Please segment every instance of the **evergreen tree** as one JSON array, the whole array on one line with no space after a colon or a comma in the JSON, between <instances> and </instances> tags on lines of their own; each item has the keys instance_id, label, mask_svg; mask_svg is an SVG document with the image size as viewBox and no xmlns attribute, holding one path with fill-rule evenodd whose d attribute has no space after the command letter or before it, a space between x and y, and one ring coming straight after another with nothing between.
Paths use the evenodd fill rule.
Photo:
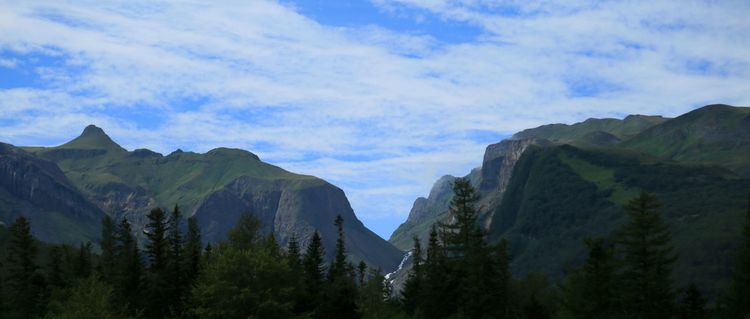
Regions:
<instances>
[{"instance_id":1,"label":"evergreen tree","mask_svg":"<svg viewBox=\"0 0 750 319\"><path fill-rule=\"evenodd\" d=\"M445 254L442 246L439 242L437 228L433 226L430 233L427 250L427 255L424 264L424 278L420 302L417 303L417 316L421 318L443 318L452 314L456 310L454 292L456 288L451 286L453 282L449 278L445 263Z\"/></svg>"},{"instance_id":2,"label":"evergreen tree","mask_svg":"<svg viewBox=\"0 0 750 319\"><path fill-rule=\"evenodd\" d=\"M166 256L168 248L167 235L168 222L165 212L160 208L155 208L147 215L148 221L145 232L148 242L146 245L146 253L149 258L149 270L155 274L162 274L166 266Z\"/></svg>"},{"instance_id":3,"label":"evergreen tree","mask_svg":"<svg viewBox=\"0 0 750 319\"><path fill-rule=\"evenodd\" d=\"M708 318L707 313L705 309L706 303L706 299L702 295L695 284L691 282L685 290L681 299L680 312L682 319L704 319Z\"/></svg>"},{"instance_id":4,"label":"evergreen tree","mask_svg":"<svg viewBox=\"0 0 750 319\"><path fill-rule=\"evenodd\" d=\"M96 276L91 276L80 281L66 294L57 295L57 298L52 300L50 312L45 318L54 319L123 319L128 318L120 312L117 301L113 295L113 288L101 280Z\"/></svg>"},{"instance_id":5,"label":"evergreen tree","mask_svg":"<svg viewBox=\"0 0 750 319\"><path fill-rule=\"evenodd\" d=\"M371 269L365 277L369 278L360 288L357 301L358 307L361 310L363 319L385 319L408 318L399 308L398 302L390 298L390 288L386 279L381 273L379 269Z\"/></svg>"},{"instance_id":6,"label":"evergreen tree","mask_svg":"<svg viewBox=\"0 0 750 319\"><path fill-rule=\"evenodd\" d=\"M83 243L80 244L76 260L74 266L74 275L76 279L80 279L87 278L91 274L92 266L92 251L91 253L92 246L90 242L86 242L85 244Z\"/></svg>"},{"instance_id":7,"label":"evergreen tree","mask_svg":"<svg viewBox=\"0 0 750 319\"><path fill-rule=\"evenodd\" d=\"M197 221L194 217L188 218L188 227L187 236L184 249L185 252L186 276L187 285L190 286L198 276L201 267L202 251L202 246L201 233Z\"/></svg>"},{"instance_id":8,"label":"evergreen tree","mask_svg":"<svg viewBox=\"0 0 750 319\"><path fill-rule=\"evenodd\" d=\"M367 265L364 261L360 261L357 268L358 281L358 285L361 287L365 284L365 280L367 273Z\"/></svg>"},{"instance_id":9,"label":"evergreen tree","mask_svg":"<svg viewBox=\"0 0 750 319\"><path fill-rule=\"evenodd\" d=\"M181 212L176 204L168 221L168 230L167 239L168 245L166 265L167 271L165 275L167 286L168 306L175 315L180 315L182 312L182 304L183 292L185 288L185 283L183 273L183 240L180 228L180 223L182 219Z\"/></svg>"},{"instance_id":10,"label":"evergreen tree","mask_svg":"<svg viewBox=\"0 0 750 319\"><path fill-rule=\"evenodd\" d=\"M747 210L743 232L743 237L738 247L732 281L728 301L728 307L729 315L733 317L740 318L746 317L750 315L750 193L748 196Z\"/></svg>"},{"instance_id":11,"label":"evergreen tree","mask_svg":"<svg viewBox=\"0 0 750 319\"><path fill-rule=\"evenodd\" d=\"M423 261L422 256L422 250L419 238L420 237L414 236L414 247L411 252L412 262L412 267L409 272L408 277L401 292L401 302L404 309L408 315L413 316L421 296L421 290L423 278L424 276L422 268Z\"/></svg>"},{"instance_id":12,"label":"evergreen tree","mask_svg":"<svg viewBox=\"0 0 750 319\"><path fill-rule=\"evenodd\" d=\"M589 250L589 256L582 269L574 272L567 278L561 289L563 293L561 304L562 318L577 318L586 319L611 318L616 315L616 310L617 297L615 293L617 289L615 278L615 263L612 250L607 247L602 239L587 239L585 242Z\"/></svg>"},{"instance_id":13,"label":"evergreen tree","mask_svg":"<svg viewBox=\"0 0 750 319\"><path fill-rule=\"evenodd\" d=\"M334 259L329 270L329 283L326 288L324 302L322 306L322 312L324 316L330 318L334 317L343 319L348 318L360 318L357 308L356 299L357 288L352 273L353 267L346 261L345 238L343 227L343 219L339 214L334 221L337 231L336 251Z\"/></svg>"},{"instance_id":14,"label":"evergreen tree","mask_svg":"<svg viewBox=\"0 0 750 319\"><path fill-rule=\"evenodd\" d=\"M454 195L450 204L449 212L452 222L439 224L441 229L442 241L448 257L454 259L466 256L474 249L476 245L482 242L482 233L477 222L477 213L474 205L478 197L468 179L458 178L454 181L453 188Z\"/></svg>"},{"instance_id":15,"label":"evergreen tree","mask_svg":"<svg viewBox=\"0 0 750 319\"><path fill-rule=\"evenodd\" d=\"M537 299L536 295L532 294L529 301L524 307L524 319L548 319L549 315L547 311L543 305Z\"/></svg>"},{"instance_id":16,"label":"evergreen tree","mask_svg":"<svg viewBox=\"0 0 750 319\"><path fill-rule=\"evenodd\" d=\"M7 306L8 304L7 315L10 318L30 318L35 317L38 313L42 289L35 273L37 269L35 262L37 251L36 243L31 233L29 220L24 217L20 217L9 227L10 237L9 244L7 250L6 282L8 295Z\"/></svg>"},{"instance_id":17,"label":"evergreen tree","mask_svg":"<svg viewBox=\"0 0 750 319\"><path fill-rule=\"evenodd\" d=\"M213 248L211 244L212 243L208 243L205 248L204 250L203 257L204 263L208 263L208 262L212 261L213 257Z\"/></svg>"},{"instance_id":18,"label":"evergreen tree","mask_svg":"<svg viewBox=\"0 0 750 319\"><path fill-rule=\"evenodd\" d=\"M238 249L252 250L263 237L260 232L261 226L261 222L251 214L247 213L241 215L234 228L228 233L228 243Z\"/></svg>"},{"instance_id":19,"label":"evergreen tree","mask_svg":"<svg viewBox=\"0 0 750 319\"><path fill-rule=\"evenodd\" d=\"M302 281L303 287L303 301L300 308L303 312L309 313L316 318L322 318L322 315L318 309L322 301L322 294L324 279L325 266L323 261L324 251L322 244L322 240L317 230L313 235L304 255L302 264L303 266L303 277Z\"/></svg>"},{"instance_id":20,"label":"evergreen tree","mask_svg":"<svg viewBox=\"0 0 750 319\"><path fill-rule=\"evenodd\" d=\"M117 245L115 224L111 218L105 215L102 221L102 228L100 246L101 250L101 254L99 258L99 262L97 267L97 271L101 279L108 283L113 284L116 274L114 273L116 262L116 253Z\"/></svg>"},{"instance_id":21,"label":"evergreen tree","mask_svg":"<svg viewBox=\"0 0 750 319\"><path fill-rule=\"evenodd\" d=\"M494 301L495 307L494 312L496 318L509 318L511 293L510 288L512 277L510 270L510 264L511 258L508 249L508 242L503 238L496 246L494 254L496 270L493 277L489 278L494 286L491 291L494 291Z\"/></svg>"},{"instance_id":22,"label":"evergreen tree","mask_svg":"<svg viewBox=\"0 0 750 319\"><path fill-rule=\"evenodd\" d=\"M673 312L673 294L670 277L671 271L671 264L677 259L670 244L671 235L667 226L663 223L657 211L660 206L655 196L642 191L641 194L632 200L624 207L629 217L629 221L621 230L619 241L623 262L622 283L624 312L627 317L648 319L669 318Z\"/></svg>"},{"instance_id":23,"label":"evergreen tree","mask_svg":"<svg viewBox=\"0 0 750 319\"><path fill-rule=\"evenodd\" d=\"M293 273L297 274L301 273L302 266L301 261L300 249L298 241L295 234L290 237L288 244L287 251L287 258L289 266Z\"/></svg>"},{"instance_id":24,"label":"evergreen tree","mask_svg":"<svg viewBox=\"0 0 750 319\"><path fill-rule=\"evenodd\" d=\"M65 288L65 276L63 266L62 249L58 246L54 246L50 251L49 258L48 271L47 276L50 287L55 288Z\"/></svg>"},{"instance_id":25,"label":"evergreen tree","mask_svg":"<svg viewBox=\"0 0 750 319\"><path fill-rule=\"evenodd\" d=\"M142 282L143 270L144 266L140 254L137 242L133 236L131 226L127 219L123 218L116 230L116 238L117 242L115 259L116 261L114 287L114 291L116 296L125 303L124 307L128 309L133 314L140 307L140 291L143 286Z\"/></svg>"}]
</instances>

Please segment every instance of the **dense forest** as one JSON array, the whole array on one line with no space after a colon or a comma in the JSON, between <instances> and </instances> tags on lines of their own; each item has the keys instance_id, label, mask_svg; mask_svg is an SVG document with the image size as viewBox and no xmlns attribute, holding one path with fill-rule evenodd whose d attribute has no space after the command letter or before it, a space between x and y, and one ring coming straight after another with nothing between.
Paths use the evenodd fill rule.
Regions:
<instances>
[{"instance_id":1,"label":"dense forest","mask_svg":"<svg viewBox=\"0 0 750 319\"><path fill-rule=\"evenodd\" d=\"M415 238L410 273L402 291L394 291L379 269L372 269L363 262L353 265L348 257L341 215L332 221L338 231L334 259L329 263L324 262L325 253L319 233L312 233L307 247L301 247L296 237L291 239L287 247L280 247L273 234L263 235L261 222L250 214L243 215L224 241L203 246L198 222L188 217L186 228L179 207L166 211L158 208L150 211L144 233L146 239L141 248L129 220L102 219L101 241L95 246L90 242L77 247L47 244L32 238L29 219L21 217L7 228L0 228L1 251L0 312L3 318L529 318L741 318L750 314L750 196L742 242L738 247L732 283L720 297L710 300L704 297L699 286L676 287L671 280L671 266L680 257L672 251L670 229L661 219L659 198L643 191L624 206L629 219L618 232L607 238L587 238L588 258L579 268L570 269L561 283L551 283L543 276L532 273L522 278L514 278L509 269L511 258L506 239L491 246L477 220L476 193L468 180L458 179L454 181L449 220L434 224L426 244Z\"/></svg>"}]
</instances>

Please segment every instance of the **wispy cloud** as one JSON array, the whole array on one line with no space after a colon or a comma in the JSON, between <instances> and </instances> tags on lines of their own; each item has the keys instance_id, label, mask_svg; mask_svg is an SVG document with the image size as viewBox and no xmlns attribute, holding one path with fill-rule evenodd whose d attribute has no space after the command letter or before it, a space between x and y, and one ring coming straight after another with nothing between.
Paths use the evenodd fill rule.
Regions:
<instances>
[{"instance_id":1,"label":"wispy cloud","mask_svg":"<svg viewBox=\"0 0 750 319\"><path fill-rule=\"evenodd\" d=\"M442 174L462 175L480 163L487 140L476 135L503 136L521 129L551 122L572 122L594 116L615 116L633 113L675 115L700 105L715 102L750 104L750 23L745 17L750 8L746 2L658 1L652 2L461 1L375 0L381 15L421 21L428 15L448 24L470 25L482 31L472 42L447 42L430 33L408 32L375 24L339 26L323 24L303 14L292 5L266 1L231 1L223 3L133 1L125 3L28 1L0 4L0 135L0 140L18 144L57 144L73 137L88 123L100 124L118 141L130 149L145 146L167 154L176 148L204 151L219 146L243 147L259 154L261 158L294 171L321 176L345 189L358 215L384 237L405 217L414 197L428 193L431 183ZM21 81L21 74L33 74L33 79Z\"/></svg>"}]
</instances>

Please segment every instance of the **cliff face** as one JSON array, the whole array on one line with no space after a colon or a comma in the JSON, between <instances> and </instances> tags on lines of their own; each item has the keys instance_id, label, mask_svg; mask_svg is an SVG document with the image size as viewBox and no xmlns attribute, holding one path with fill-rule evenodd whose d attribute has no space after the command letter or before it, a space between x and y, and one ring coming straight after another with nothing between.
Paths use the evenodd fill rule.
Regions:
<instances>
[{"instance_id":1,"label":"cliff face","mask_svg":"<svg viewBox=\"0 0 750 319\"><path fill-rule=\"evenodd\" d=\"M0 143L0 216L5 224L10 224L18 217L22 215L30 219L33 226L33 234L43 241L58 243L87 240L93 240L98 235L96 229L103 214L98 208L81 195L64 174L54 163L37 158L25 151L8 144Z\"/></svg>"},{"instance_id":2,"label":"cliff face","mask_svg":"<svg viewBox=\"0 0 750 319\"><path fill-rule=\"evenodd\" d=\"M240 149L218 148L204 154L176 151L166 156L142 148L129 152L118 145L98 127L89 126L75 139L58 147L29 149L25 156L43 166L75 196L99 214L92 221L93 237L97 236L102 211L116 219L127 218L133 226L135 236L142 240L148 212L155 207L170 209L176 204L180 206L186 217L195 216L198 220L207 242L215 242L224 239L241 214L250 213L262 220L265 233L274 233L282 246L294 233L304 245L315 229L320 232L328 255L333 256L337 234L333 224L336 215L341 214L344 219L349 252L354 260L363 260L388 272L397 266L402 252L364 227L354 214L342 190L316 177L292 173L262 161L254 154ZM38 231L50 233L48 239L56 236L49 227L33 222ZM54 203L63 195L55 194L45 202ZM40 208L25 207L24 210L36 215ZM74 221L68 228L78 225ZM64 227L61 234L69 232ZM24 188L12 188L17 192ZM3 218L6 223L11 220Z\"/></svg>"}]
</instances>

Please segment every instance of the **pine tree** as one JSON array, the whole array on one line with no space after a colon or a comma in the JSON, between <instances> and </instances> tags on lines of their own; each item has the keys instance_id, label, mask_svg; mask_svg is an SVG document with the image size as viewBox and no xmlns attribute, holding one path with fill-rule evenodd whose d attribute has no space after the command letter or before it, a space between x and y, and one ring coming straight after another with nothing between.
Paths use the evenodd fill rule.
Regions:
<instances>
[{"instance_id":1,"label":"pine tree","mask_svg":"<svg viewBox=\"0 0 750 319\"><path fill-rule=\"evenodd\" d=\"M200 271L202 255L202 246L201 233L197 221L194 217L188 218L188 226L187 237L184 249L185 252L186 276L187 285L190 286L195 280L197 278Z\"/></svg>"},{"instance_id":2,"label":"pine tree","mask_svg":"<svg viewBox=\"0 0 750 319\"><path fill-rule=\"evenodd\" d=\"M166 257L168 246L166 235L168 224L167 218L165 212L160 208L155 208L147 215L148 221L145 232L149 242L146 245L146 253L149 258L149 269L152 273L161 274L166 266Z\"/></svg>"},{"instance_id":3,"label":"pine tree","mask_svg":"<svg viewBox=\"0 0 750 319\"><path fill-rule=\"evenodd\" d=\"M13 318L31 318L36 316L38 309L42 287L39 287L35 274L37 267L35 263L35 259L37 254L37 247L31 232L29 220L24 217L20 217L9 227L10 237L9 245L7 251L6 281L8 294L8 317Z\"/></svg>"},{"instance_id":4,"label":"pine tree","mask_svg":"<svg viewBox=\"0 0 750 319\"><path fill-rule=\"evenodd\" d=\"M682 298L680 307L681 319L707 319L707 313L705 309L706 303L706 299L702 295L695 284L692 281L685 290Z\"/></svg>"},{"instance_id":5,"label":"pine tree","mask_svg":"<svg viewBox=\"0 0 750 319\"><path fill-rule=\"evenodd\" d=\"M115 224L111 218L105 215L102 221L102 229L100 245L101 250L101 254L99 258L99 262L97 267L97 271L103 281L110 284L114 284L114 279L115 275L114 271L116 263L116 253L117 245Z\"/></svg>"},{"instance_id":6,"label":"pine tree","mask_svg":"<svg viewBox=\"0 0 750 319\"><path fill-rule=\"evenodd\" d=\"M290 238L288 243L287 252L287 258L290 268L294 274L299 274L302 268L300 250L298 241L294 233Z\"/></svg>"},{"instance_id":7,"label":"pine tree","mask_svg":"<svg viewBox=\"0 0 750 319\"><path fill-rule=\"evenodd\" d=\"M442 246L439 242L437 228L433 226L430 233L427 250L427 255L424 264L424 280L416 312L419 318L444 318L454 313L456 308L455 302L455 291L456 287L450 285L454 282L449 277L445 262L446 257Z\"/></svg>"},{"instance_id":8,"label":"pine tree","mask_svg":"<svg viewBox=\"0 0 750 319\"><path fill-rule=\"evenodd\" d=\"M477 244L482 242L482 233L477 222L477 213L474 205L478 197L468 179L458 178L454 181L453 188L454 195L450 204L449 212L452 222L448 223L440 223L442 239L443 244L449 258L458 258L466 256Z\"/></svg>"},{"instance_id":9,"label":"pine tree","mask_svg":"<svg viewBox=\"0 0 750 319\"><path fill-rule=\"evenodd\" d=\"M357 268L358 281L358 285L361 287L365 284L365 280L367 273L367 265L364 261L360 261Z\"/></svg>"},{"instance_id":10,"label":"pine tree","mask_svg":"<svg viewBox=\"0 0 750 319\"><path fill-rule=\"evenodd\" d=\"M494 311L496 318L505 318L509 317L511 293L510 288L512 277L510 270L510 264L511 258L508 249L508 242L503 238L496 246L494 255L496 271L493 278L490 279L494 287L491 291L494 291L494 301L495 307Z\"/></svg>"},{"instance_id":11,"label":"pine tree","mask_svg":"<svg viewBox=\"0 0 750 319\"><path fill-rule=\"evenodd\" d=\"M422 284L424 277L422 266L423 262L421 243L418 236L414 236L414 247L411 252L412 262L412 267L409 272L408 277L401 292L401 302L404 309L408 315L413 316L417 307L419 300L420 302Z\"/></svg>"},{"instance_id":12,"label":"pine tree","mask_svg":"<svg viewBox=\"0 0 750 319\"><path fill-rule=\"evenodd\" d=\"M673 312L673 291L671 285L671 264L677 259L670 244L671 234L656 210L661 206L655 196L642 191L639 196L632 200L624 207L629 217L629 221L621 230L619 241L623 262L622 282L623 294L623 309L627 317L648 319L669 318Z\"/></svg>"},{"instance_id":13,"label":"pine tree","mask_svg":"<svg viewBox=\"0 0 750 319\"><path fill-rule=\"evenodd\" d=\"M90 242L86 242L85 244L83 243L80 244L76 260L74 266L74 276L78 279L83 279L89 277L91 273L92 267L92 246Z\"/></svg>"},{"instance_id":14,"label":"pine tree","mask_svg":"<svg viewBox=\"0 0 750 319\"><path fill-rule=\"evenodd\" d=\"M325 290L325 296L321 311L325 317L348 318L359 318L356 301L357 297L356 295L357 291L352 272L352 266L346 261L345 238L343 227L343 218L338 214L334 223L337 229L337 239L335 256L330 268L328 278L329 283Z\"/></svg>"},{"instance_id":15,"label":"pine tree","mask_svg":"<svg viewBox=\"0 0 750 319\"><path fill-rule=\"evenodd\" d=\"M127 309L132 313L140 307L140 292L142 285L143 267L143 262L141 258L137 242L133 236L131 226L127 219L123 218L116 230L116 239L117 243L116 247L115 264L115 269L114 290L119 300L123 300Z\"/></svg>"},{"instance_id":16,"label":"pine tree","mask_svg":"<svg viewBox=\"0 0 750 319\"><path fill-rule=\"evenodd\" d=\"M582 269L574 272L567 278L561 289L563 293L561 305L564 318L581 318L585 319L612 318L617 312L616 306L617 298L615 293L617 289L614 257L612 250L608 248L602 239L589 239L584 240L589 250L589 256Z\"/></svg>"},{"instance_id":17,"label":"pine tree","mask_svg":"<svg viewBox=\"0 0 750 319\"><path fill-rule=\"evenodd\" d=\"M322 300L322 294L324 279L325 266L323 261L324 251L322 244L322 240L317 230L313 235L304 255L302 264L304 273L303 276L303 290L304 300L300 308L303 312L310 313L317 318L322 318L318 308Z\"/></svg>"},{"instance_id":18,"label":"pine tree","mask_svg":"<svg viewBox=\"0 0 750 319\"><path fill-rule=\"evenodd\" d=\"M183 273L183 263L184 263L182 250L183 246L183 240L180 228L180 223L182 219L181 212L176 204L168 221L168 230L167 239L168 245L166 265L167 270L165 277L167 285L168 306L175 315L180 315L182 312L182 304L183 292L185 288L185 283Z\"/></svg>"},{"instance_id":19,"label":"pine tree","mask_svg":"<svg viewBox=\"0 0 750 319\"><path fill-rule=\"evenodd\" d=\"M728 310L731 316L738 318L747 317L750 313L750 193L748 196L747 210L743 232L743 238L738 247L732 281L728 301Z\"/></svg>"},{"instance_id":20,"label":"pine tree","mask_svg":"<svg viewBox=\"0 0 750 319\"><path fill-rule=\"evenodd\" d=\"M49 260L47 276L50 287L59 289L65 287L65 278L63 266L62 251L60 246L54 246L50 251L49 256Z\"/></svg>"}]
</instances>

